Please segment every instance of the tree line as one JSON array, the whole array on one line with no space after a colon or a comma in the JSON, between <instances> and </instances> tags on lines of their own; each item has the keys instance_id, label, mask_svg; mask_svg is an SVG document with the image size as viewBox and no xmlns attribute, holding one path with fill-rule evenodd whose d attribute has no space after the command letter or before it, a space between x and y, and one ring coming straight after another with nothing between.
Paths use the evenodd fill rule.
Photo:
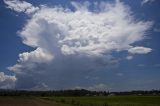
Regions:
<instances>
[{"instance_id":1,"label":"tree line","mask_svg":"<svg viewBox=\"0 0 160 106\"><path fill-rule=\"evenodd\" d=\"M144 91L140 90L132 91L116 92L102 91L91 91L83 89L69 90L56 90L40 91L36 91L20 90L16 90L4 89L0 89L0 96L106 96L121 95L140 95L138 96L143 95L160 95L160 90L156 90Z\"/></svg>"}]
</instances>

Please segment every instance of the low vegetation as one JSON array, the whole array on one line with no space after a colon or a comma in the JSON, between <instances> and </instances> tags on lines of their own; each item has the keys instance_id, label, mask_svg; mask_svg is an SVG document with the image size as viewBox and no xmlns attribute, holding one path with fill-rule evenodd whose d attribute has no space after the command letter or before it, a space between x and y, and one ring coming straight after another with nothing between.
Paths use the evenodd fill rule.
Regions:
<instances>
[{"instance_id":1,"label":"low vegetation","mask_svg":"<svg viewBox=\"0 0 160 106\"><path fill-rule=\"evenodd\" d=\"M82 96L84 97L43 97L43 99L56 102L58 103L69 104L73 106L160 106L160 96L94 96L96 97L90 96L91 97L87 96Z\"/></svg>"}]
</instances>

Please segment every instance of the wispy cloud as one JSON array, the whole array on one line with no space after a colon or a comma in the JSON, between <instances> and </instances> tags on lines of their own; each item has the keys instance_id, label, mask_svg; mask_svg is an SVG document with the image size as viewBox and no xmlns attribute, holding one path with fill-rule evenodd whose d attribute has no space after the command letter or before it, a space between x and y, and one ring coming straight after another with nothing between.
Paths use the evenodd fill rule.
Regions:
<instances>
[{"instance_id":1,"label":"wispy cloud","mask_svg":"<svg viewBox=\"0 0 160 106\"><path fill-rule=\"evenodd\" d=\"M107 91L113 89L111 87L105 84L101 83L99 84L97 84L90 86L87 87L77 86L72 89L85 89L93 91Z\"/></svg>"},{"instance_id":2,"label":"wispy cloud","mask_svg":"<svg viewBox=\"0 0 160 106\"><path fill-rule=\"evenodd\" d=\"M138 64L139 67L145 67L147 65L143 64Z\"/></svg>"},{"instance_id":3,"label":"wispy cloud","mask_svg":"<svg viewBox=\"0 0 160 106\"><path fill-rule=\"evenodd\" d=\"M151 48L143 47L132 47L134 48L130 48L128 51L129 53L134 54L146 54L152 51L152 49Z\"/></svg>"},{"instance_id":4,"label":"wispy cloud","mask_svg":"<svg viewBox=\"0 0 160 106\"><path fill-rule=\"evenodd\" d=\"M152 65L155 67L160 67L160 64L156 64Z\"/></svg>"},{"instance_id":5,"label":"wispy cloud","mask_svg":"<svg viewBox=\"0 0 160 106\"><path fill-rule=\"evenodd\" d=\"M141 5L144 5L145 4L154 2L156 0L142 0Z\"/></svg>"},{"instance_id":6,"label":"wispy cloud","mask_svg":"<svg viewBox=\"0 0 160 106\"><path fill-rule=\"evenodd\" d=\"M116 75L120 77L124 76L124 73L117 73Z\"/></svg>"},{"instance_id":7,"label":"wispy cloud","mask_svg":"<svg viewBox=\"0 0 160 106\"><path fill-rule=\"evenodd\" d=\"M153 31L156 32L160 32L160 28L154 28Z\"/></svg>"},{"instance_id":8,"label":"wispy cloud","mask_svg":"<svg viewBox=\"0 0 160 106\"><path fill-rule=\"evenodd\" d=\"M29 14L33 13L39 9L38 7L34 7L32 4L25 1L15 0L4 0L4 3L8 5L7 7L17 12L26 12L24 13Z\"/></svg>"},{"instance_id":9,"label":"wispy cloud","mask_svg":"<svg viewBox=\"0 0 160 106\"><path fill-rule=\"evenodd\" d=\"M133 58L133 56L127 56L126 59L128 60L132 60Z\"/></svg>"}]
</instances>

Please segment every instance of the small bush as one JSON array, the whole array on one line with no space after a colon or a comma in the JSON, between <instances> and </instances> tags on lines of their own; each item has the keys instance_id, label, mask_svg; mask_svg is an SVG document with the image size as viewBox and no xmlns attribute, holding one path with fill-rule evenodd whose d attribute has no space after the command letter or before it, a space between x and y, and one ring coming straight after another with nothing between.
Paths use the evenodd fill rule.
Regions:
<instances>
[{"instance_id":1,"label":"small bush","mask_svg":"<svg viewBox=\"0 0 160 106\"><path fill-rule=\"evenodd\" d=\"M65 103L66 102L65 99L61 99L60 101L61 103Z\"/></svg>"},{"instance_id":2,"label":"small bush","mask_svg":"<svg viewBox=\"0 0 160 106\"><path fill-rule=\"evenodd\" d=\"M75 100L73 98L71 101L71 104L75 105L73 104L75 104Z\"/></svg>"},{"instance_id":3,"label":"small bush","mask_svg":"<svg viewBox=\"0 0 160 106\"><path fill-rule=\"evenodd\" d=\"M108 103L104 103L103 106L109 106L109 104Z\"/></svg>"}]
</instances>

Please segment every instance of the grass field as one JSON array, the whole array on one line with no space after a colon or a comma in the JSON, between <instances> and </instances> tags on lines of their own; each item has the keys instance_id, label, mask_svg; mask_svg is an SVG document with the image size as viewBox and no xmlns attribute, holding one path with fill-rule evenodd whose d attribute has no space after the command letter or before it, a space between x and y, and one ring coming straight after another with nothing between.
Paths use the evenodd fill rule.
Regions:
<instances>
[{"instance_id":1,"label":"grass field","mask_svg":"<svg viewBox=\"0 0 160 106\"><path fill-rule=\"evenodd\" d=\"M105 96L90 97L84 96L86 97L37 97L19 96L1 96L0 99L0 106L160 106L160 96L113 96L103 97Z\"/></svg>"},{"instance_id":2,"label":"grass field","mask_svg":"<svg viewBox=\"0 0 160 106\"><path fill-rule=\"evenodd\" d=\"M76 106L160 106L160 96L110 96L106 97L102 96L98 96L96 97L46 97L42 98L44 99L57 102L58 103L70 104Z\"/></svg>"}]
</instances>

